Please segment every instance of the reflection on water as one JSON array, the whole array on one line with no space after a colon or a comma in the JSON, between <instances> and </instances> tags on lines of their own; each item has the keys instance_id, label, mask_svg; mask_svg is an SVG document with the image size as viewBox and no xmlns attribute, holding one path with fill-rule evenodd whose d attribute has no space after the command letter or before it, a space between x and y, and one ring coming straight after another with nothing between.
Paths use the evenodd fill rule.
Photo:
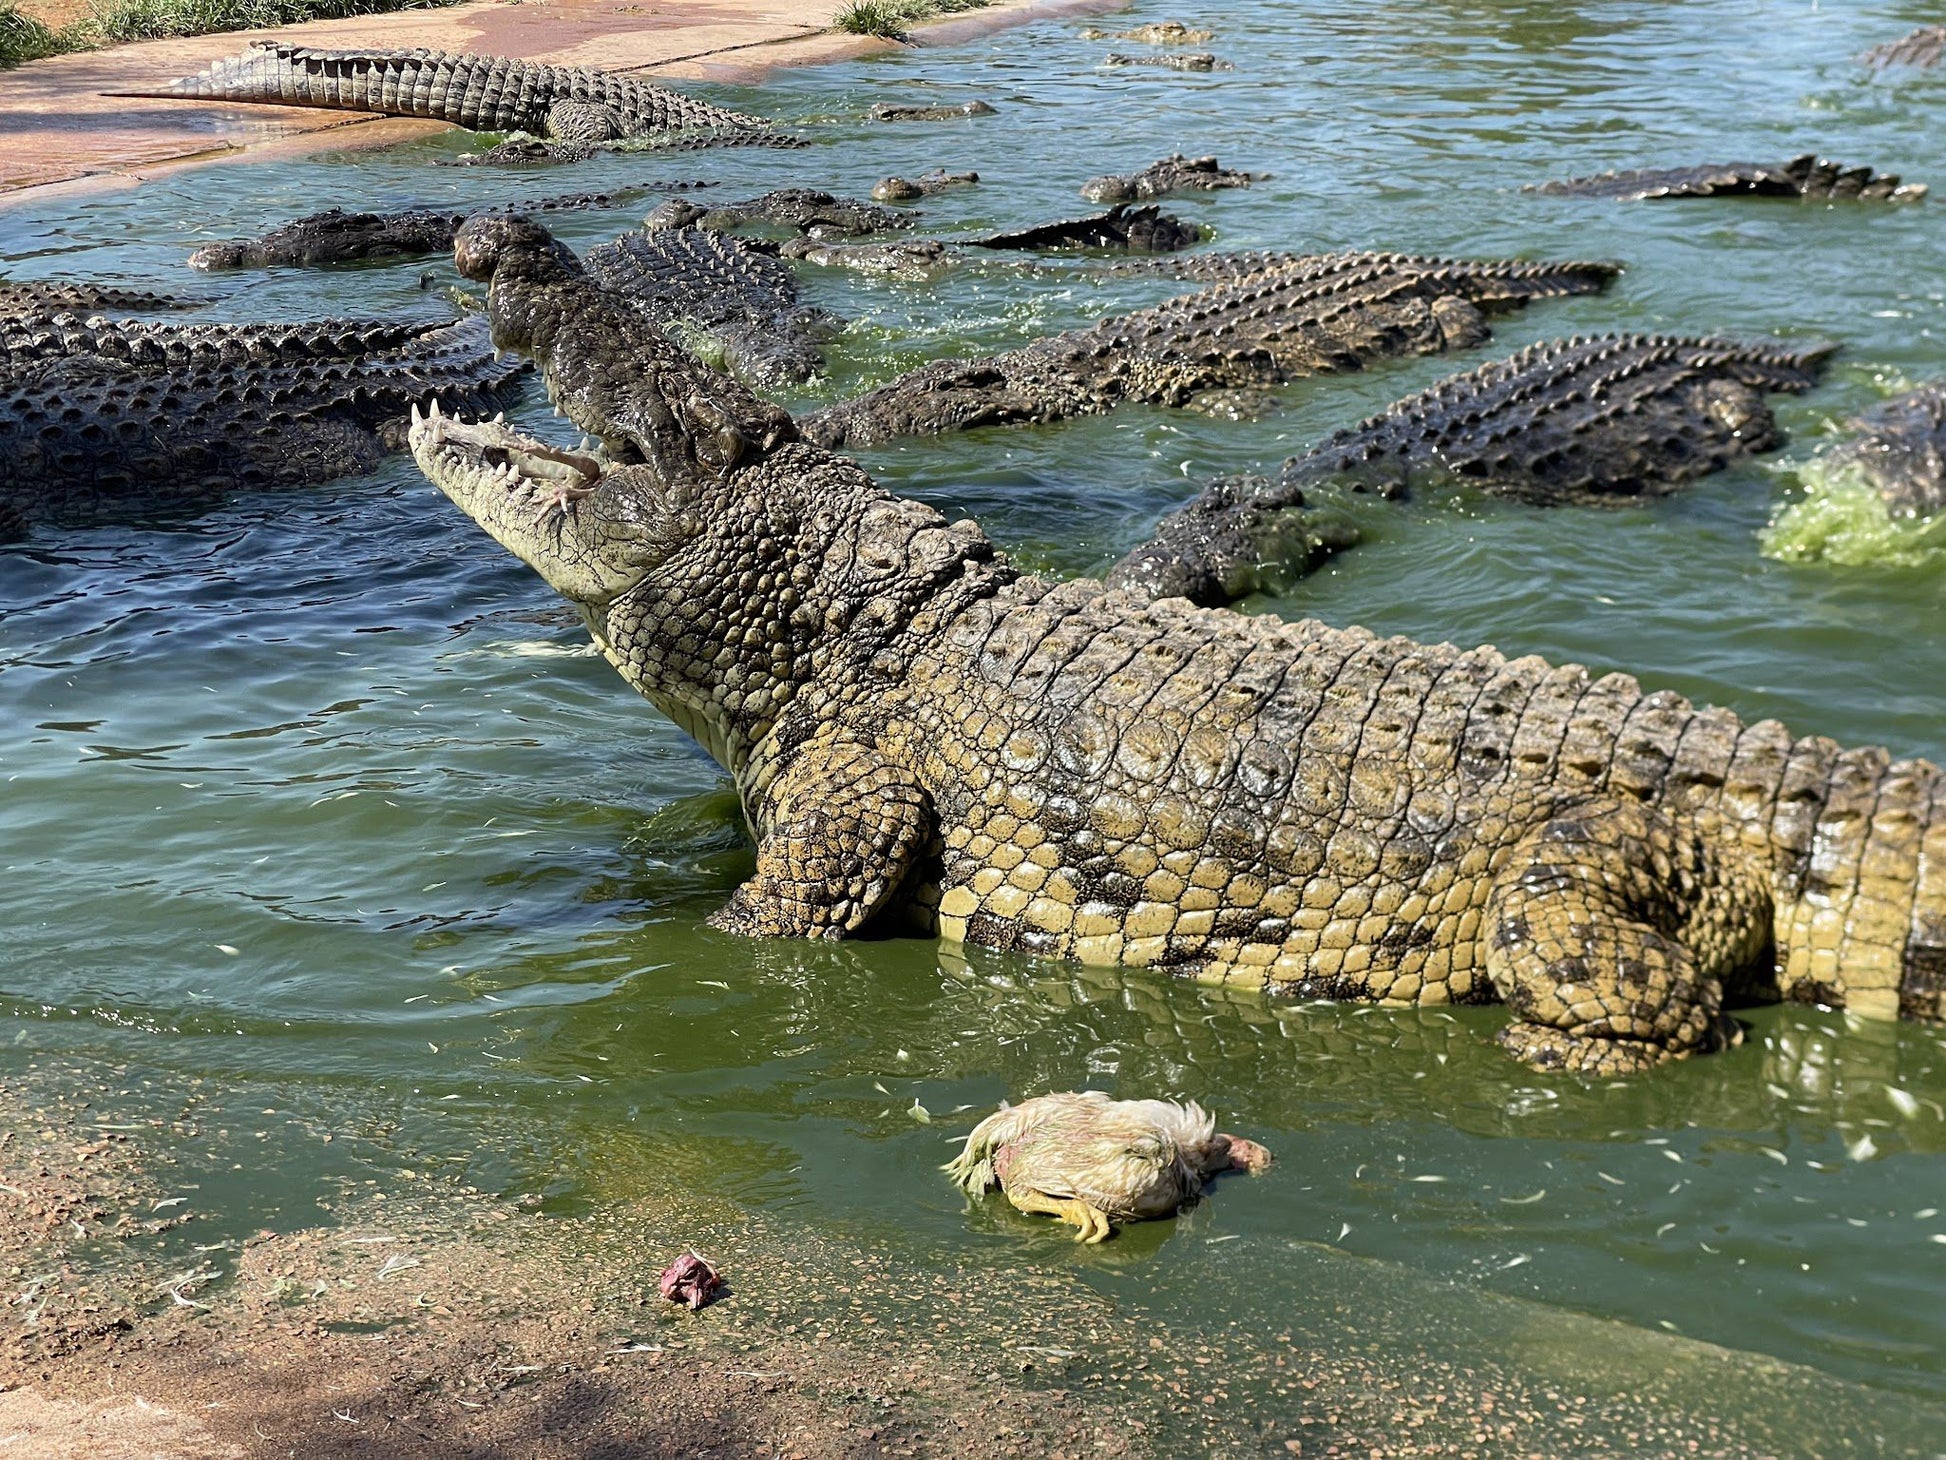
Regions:
<instances>
[{"instance_id":1,"label":"reflection on water","mask_svg":"<svg viewBox=\"0 0 1946 1460\"><path fill-rule=\"evenodd\" d=\"M1484 1350L1569 1376L1624 1348L1612 1318L1640 1339L1630 1363L1703 1373L1680 1402L1708 1403L1725 1369L1667 1334L1762 1352L1934 1404L1946 1393L1946 1047L1938 1030L1867 1025L1808 1010L1752 1010L1743 1048L1616 1086L1580 1086L1512 1066L1489 1043L1498 1012L1277 1005L1142 974L1079 970L895 939L828 947L738 942L699 925L750 866L731 794L713 765L618 683L538 583L397 461L370 481L236 501L186 522L44 534L0 551L0 1048L81 1051L180 1081L279 1082L320 1121L383 1107L401 1150L570 1211L670 1178L847 1243L895 1245L915 1262L974 1244L998 1260L1076 1270L1134 1313L1202 1303L1245 1331L1334 1333L1413 1352L1416 1315L1443 1311ZM887 484L969 513L1041 569L1097 569L1214 472L1260 468L1447 372L1552 335L1609 327L1770 332L1847 342L1826 389L1775 404L1794 441L1783 467L1750 465L1652 507L1590 517L1459 496L1355 506L1367 543L1268 608L1590 663L1809 730L1938 757L1946 666L1940 561L1791 564L1763 557L1758 536L1831 426L1898 380L1940 373L1942 206L1592 203L1519 194L1521 183L1607 168L1821 152L1932 182L1946 80L1866 77L1846 57L1917 22L1911 5L1339 4L1230 8L1211 46L1239 68L1213 77L1103 71L1079 21L780 79L720 100L818 124L810 152L686 158L735 198L794 181L860 195L885 173L977 168L983 181L920 205L927 228L968 232L1074 213L1079 182L1181 149L1276 175L1254 189L1170 201L1230 245L1622 258L1630 270L1608 298L1547 303L1500 322L1486 351L1292 386L1278 415L1243 424L1159 411L885 448L867 462ZM992 1202L968 1210L934 1168L998 1098L1083 1085L1199 1098L1280 1153L1272 1177L1224 1184L1187 1225L1139 1228L1094 1254ZM189 249L334 203L373 207L535 190L531 180L426 165L468 144L455 135L380 154L182 173L131 192L32 202L0 215L6 268L186 286ZM828 399L936 354L992 349L1153 301L1175 286L1072 259L1036 269L987 262L924 285L812 272L810 300L854 321L803 400ZM412 265L219 281L215 315L437 314ZM282 1152L263 1183L210 1175L221 1222L295 1221L343 1160L317 1141ZM860 120L873 100L977 98L999 111L969 125L885 127ZM672 173L654 158L604 157L575 170L577 190ZM619 227L613 212L558 220L581 247ZM1778 1400L1756 1380L1720 1394L1755 1415Z\"/></svg>"}]
</instances>

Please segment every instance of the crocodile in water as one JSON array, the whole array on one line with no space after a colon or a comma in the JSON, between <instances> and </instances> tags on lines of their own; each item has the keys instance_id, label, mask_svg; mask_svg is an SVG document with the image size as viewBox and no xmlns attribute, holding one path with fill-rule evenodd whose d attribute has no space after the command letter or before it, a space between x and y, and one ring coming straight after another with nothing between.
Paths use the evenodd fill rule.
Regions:
<instances>
[{"instance_id":1,"label":"crocodile in water","mask_svg":"<svg viewBox=\"0 0 1946 1460\"><path fill-rule=\"evenodd\" d=\"M449 250L458 227L474 213L545 213L614 206L645 189L631 188L616 194L574 194L459 210L413 209L389 214L353 213L334 207L282 225L259 236L209 244L190 254L189 266L207 271L277 265L312 266L378 259L415 257Z\"/></svg>"},{"instance_id":2,"label":"crocodile in water","mask_svg":"<svg viewBox=\"0 0 1946 1460\"><path fill-rule=\"evenodd\" d=\"M1934 66L1946 50L1946 25L1930 25L1920 27L1895 41L1884 43L1865 52L1859 59L1865 64L1876 67L1907 66L1922 68Z\"/></svg>"},{"instance_id":3,"label":"crocodile in water","mask_svg":"<svg viewBox=\"0 0 1946 1460\"><path fill-rule=\"evenodd\" d=\"M1128 401L1181 407L1205 392L1268 385L1318 373L1357 369L1378 358L1474 345L1488 336L1483 311L1518 307L1531 298L1598 292L1619 272L1615 264L1448 260L1385 254L1331 254L1310 256L1252 255L1248 266L1226 274L1217 256L1204 256L1185 267L1210 270L1223 281L1208 289L986 358L931 361L856 399L813 412L800 423L809 438L834 447L997 424L1029 424L1107 412Z\"/></svg>"},{"instance_id":4,"label":"crocodile in water","mask_svg":"<svg viewBox=\"0 0 1946 1460\"><path fill-rule=\"evenodd\" d=\"M182 326L189 339L170 339L162 326L118 334L106 322L92 321L101 351L80 348L81 337L9 351L0 367L0 537L40 522L69 525L196 506L231 490L312 484L372 470L386 451L401 448L408 410L440 398L454 408L490 411L526 365L496 355L483 320L399 330L396 337L329 324L281 327Z\"/></svg>"},{"instance_id":5,"label":"crocodile in water","mask_svg":"<svg viewBox=\"0 0 1946 1460\"><path fill-rule=\"evenodd\" d=\"M661 228L632 232L589 251L584 267L600 283L624 296L645 316L644 330L687 329L708 336L726 368L759 384L804 381L824 367L820 343L841 331L843 322L825 311L800 303L797 281L773 245L687 228Z\"/></svg>"},{"instance_id":6,"label":"crocodile in water","mask_svg":"<svg viewBox=\"0 0 1946 1460\"><path fill-rule=\"evenodd\" d=\"M1334 488L1398 497L1431 482L1458 482L1541 505L1614 503L1661 495L1783 441L1762 392L1809 390L1833 348L1707 338L1620 335L1550 342L1442 381L1285 463L1279 479L1221 479L1159 525L1155 535L1111 569L1107 582L1152 596L1180 596L1213 607L1283 585L1356 540L1356 532L1338 518L1329 499Z\"/></svg>"},{"instance_id":7,"label":"crocodile in water","mask_svg":"<svg viewBox=\"0 0 1946 1460\"><path fill-rule=\"evenodd\" d=\"M992 234L966 241L967 246L1000 250L1040 250L1062 248L1081 248L1155 254L1175 252L1202 241L1206 235L1200 226L1163 213L1153 204L1138 207L1121 202L1104 212Z\"/></svg>"},{"instance_id":8,"label":"crocodile in water","mask_svg":"<svg viewBox=\"0 0 1946 1460\"><path fill-rule=\"evenodd\" d=\"M996 114L996 108L984 101L975 100L956 105L880 104L872 106L867 115L871 121L888 122L950 120Z\"/></svg>"},{"instance_id":9,"label":"crocodile in water","mask_svg":"<svg viewBox=\"0 0 1946 1460\"><path fill-rule=\"evenodd\" d=\"M1903 202L1922 200L1929 190L1925 184L1902 184L1897 174L1876 174L1871 167L1849 167L1807 153L1782 164L1738 163L1612 172L1533 185L1524 190L1551 195L1626 200L1743 196L1777 196L1822 199L1854 198Z\"/></svg>"},{"instance_id":10,"label":"crocodile in water","mask_svg":"<svg viewBox=\"0 0 1946 1460\"><path fill-rule=\"evenodd\" d=\"M942 192L947 189L979 183L979 174L973 171L953 173L940 169L931 169L914 179L891 175L882 179L872 188L871 197L880 202L897 202L910 201Z\"/></svg>"},{"instance_id":11,"label":"crocodile in water","mask_svg":"<svg viewBox=\"0 0 1946 1460\"><path fill-rule=\"evenodd\" d=\"M1827 457L1830 466L1854 468L1878 492L1891 516L1900 520L1928 517L1946 510L1946 381L1931 381L1885 403L1846 423L1853 435Z\"/></svg>"},{"instance_id":12,"label":"crocodile in water","mask_svg":"<svg viewBox=\"0 0 1946 1460\"><path fill-rule=\"evenodd\" d=\"M1214 38L1214 31L1194 29L1178 21L1170 20L1135 27L1127 30L1111 32L1094 27L1084 28L1079 37L1085 40L1123 40L1156 45L1170 45L1203 44Z\"/></svg>"},{"instance_id":13,"label":"crocodile in water","mask_svg":"<svg viewBox=\"0 0 1946 1460\"><path fill-rule=\"evenodd\" d=\"M786 241L779 250L782 257L806 262L822 267L848 268L858 272L914 279L928 278L952 267L959 258L945 242L935 239L918 239L876 243L828 243L807 237Z\"/></svg>"},{"instance_id":14,"label":"crocodile in water","mask_svg":"<svg viewBox=\"0 0 1946 1460\"><path fill-rule=\"evenodd\" d=\"M822 240L911 227L912 215L869 202L840 198L820 190L794 187L774 190L753 199L710 207L684 199L671 199L657 207L644 222L649 229L693 226L714 231L728 231L754 224L766 224L794 230L800 234Z\"/></svg>"},{"instance_id":15,"label":"crocodile in water","mask_svg":"<svg viewBox=\"0 0 1946 1460\"><path fill-rule=\"evenodd\" d=\"M640 79L584 67L551 65L513 58L418 49L333 50L283 42L259 42L161 90L117 93L326 108L427 118L478 131L521 132L574 144L661 137L685 145L798 146L802 143L777 131L768 120L714 106Z\"/></svg>"},{"instance_id":16,"label":"crocodile in water","mask_svg":"<svg viewBox=\"0 0 1946 1460\"><path fill-rule=\"evenodd\" d=\"M159 293L109 284L78 281L24 281L0 279L0 315L46 315L84 311L127 310L142 312L165 312L200 307L209 302L206 298Z\"/></svg>"},{"instance_id":17,"label":"crocodile in water","mask_svg":"<svg viewBox=\"0 0 1946 1460\"><path fill-rule=\"evenodd\" d=\"M1234 613L1018 574L976 527L880 490L855 463L800 439L789 416L665 341L657 353L623 347L613 306L540 231L483 219L462 230L455 252L463 274L487 280L495 340L544 362L558 404L639 461L619 467L441 416L414 425L414 457L443 491L575 604L611 663L730 770L758 841L756 872L711 921L738 934L842 937L910 915L945 938L1098 964L1149 964L1208 980L1304 996L1510 1005L1503 1045L1532 1064L1609 1075L1720 1047L1738 1036L1727 1002L1782 996L1839 1005L1866 1016L1940 1018L1946 989L1946 788L1935 766L1790 733L1568 665Z\"/></svg>"},{"instance_id":18,"label":"crocodile in water","mask_svg":"<svg viewBox=\"0 0 1946 1460\"><path fill-rule=\"evenodd\" d=\"M1134 55L1112 52L1102 58L1100 65L1111 68L1144 67L1193 72L1227 71L1234 69L1233 63L1206 52Z\"/></svg>"},{"instance_id":19,"label":"crocodile in water","mask_svg":"<svg viewBox=\"0 0 1946 1460\"><path fill-rule=\"evenodd\" d=\"M1104 175L1089 179L1080 190L1083 199L1104 204L1150 199L1181 191L1212 190L1246 187L1270 175L1223 168L1214 155L1190 159L1177 152L1136 173Z\"/></svg>"}]
</instances>

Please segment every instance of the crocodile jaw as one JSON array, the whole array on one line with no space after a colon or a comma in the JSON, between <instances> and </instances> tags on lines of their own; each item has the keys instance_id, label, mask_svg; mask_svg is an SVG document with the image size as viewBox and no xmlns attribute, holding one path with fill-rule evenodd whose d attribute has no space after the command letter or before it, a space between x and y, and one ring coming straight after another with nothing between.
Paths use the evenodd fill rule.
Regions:
<instances>
[{"instance_id":1,"label":"crocodile jaw","mask_svg":"<svg viewBox=\"0 0 1946 1460\"><path fill-rule=\"evenodd\" d=\"M497 540L583 611L596 612L638 584L664 556L652 510L660 495L640 468L610 469L594 457L557 448L508 428L502 416L472 424L442 412L435 401L424 414L414 407L408 441L417 464L430 481Z\"/></svg>"}]
</instances>

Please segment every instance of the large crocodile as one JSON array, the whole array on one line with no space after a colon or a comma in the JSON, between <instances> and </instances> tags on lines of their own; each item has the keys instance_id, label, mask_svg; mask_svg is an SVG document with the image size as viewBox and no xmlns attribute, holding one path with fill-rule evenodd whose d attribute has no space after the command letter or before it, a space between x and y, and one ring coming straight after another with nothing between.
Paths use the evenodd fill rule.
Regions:
<instances>
[{"instance_id":1,"label":"large crocodile","mask_svg":"<svg viewBox=\"0 0 1946 1460\"><path fill-rule=\"evenodd\" d=\"M644 222L648 228L693 226L712 231L728 231L754 224L767 224L790 229L821 241L910 227L912 215L877 204L838 197L818 189L787 187L739 202L710 206L683 199L671 199L654 210Z\"/></svg>"},{"instance_id":2,"label":"large crocodile","mask_svg":"<svg viewBox=\"0 0 1946 1460\"><path fill-rule=\"evenodd\" d=\"M802 146L762 118L714 106L637 78L578 66L558 66L512 58L421 49L329 49L275 41L257 43L163 89L117 93L348 110L435 119L476 131L522 132L575 144L658 137L686 145Z\"/></svg>"},{"instance_id":3,"label":"large crocodile","mask_svg":"<svg viewBox=\"0 0 1946 1460\"><path fill-rule=\"evenodd\" d=\"M631 301L645 316L646 328L659 331L673 327L707 337L722 365L759 384L803 381L824 368L821 343L841 330L844 322L826 311L800 303L796 277L780 259L775 246L686 227L664 227L631 232L589 251L584 262L589 275Z\"/></svg>"},{"instance_id":4,"label":"large crocodile","mask_svg":"<svg viewBox=\"0 0 1946 1460\"><path fill-rule=\"evenodd\" d=\"M34 523L74 524L198 505L229 490L310 484L370 471L386 451L402 448L408 411L436 399L469 411L491 409L527 365L497 356L482 320L444 325L355 329L312 327L183 326L184 338L170 339L164 326L135 331L95 321L66 333L51 331L0 359L0 536L15 535Z\"/></svg>"},{"instance_id":5,"label":"large crocodile","mask_svg":"<svg viewBox=\"0 0 1946 1460\"><path fill-rule=\"evenodd\" d=\"M1782 164L1730 163L1660 169L1629 170L1565 179L1527 187L1526 191L1562 196L1630 200L1739 196L1774 196L1825 199L1853 198L1899 202L1918 201L1928 195L1926 184L1904 184L1896 174L1877 174L1868 166L1850 167L1805 153Z\"/></svg>"},{"instance_id":6,"label":"large crocodile","mask_svg":"<svg viewBox=\"0 0 1946 1460\"><path fill-rule=\"evenodd\" d=\"M1103 212L999 232L965 240L966 246L997 250L1036 250L1074 248L1160 254L1176 252L1204 240L1205 232L1201 226L1161 212L1157 205L1135 206L1119 202Z\"/></svg>"},{"instance_id":7,"label":"large crocodile","mask_svg":"<svg viewBox=\"0 0 1946 1460\"><path fill-rule=\"evenodd\" d=\"M1879 494L1892 518L1925 518L1946 510L1946 381L1932 381L1888 401L1846 423L1852 435L1826 458L1828 467L1854 470Z\"/></svg>"},{"instance_id":8,"label":"large crocodile","mask_svg":"<svg viewBox=\"0 0 1946 1460\"><path fill-rule=\"evenodd\" d=\"M1664 495L1738 460L1783 444L1762 392L1809 390L1833 345L1801 346L1701 337L1618 335L1546 343L1437 383L1286 462L1278 480L1222 478L1159 525L1154 535L1109 571L1107 582L1155 597L1180 596L1217 607L1287 582L1358 539L1319 490L1346 489L1397 498L1428 482L1457 482L1540 505L1611 503Z\"/></svg>"},{"instance_id":9,"label":"large crocodile","mask_svg":"<svg viewBox=\"0 0 1946 1460\"><path fill-rule=\"evenodd\" d=\"M594 193L572 194L464 209L415 208L392 213L349 212L335 207L286 223L255 237L206 244L189 255L188 266L206 271L279 265L312 266L379 259L416 257L449 250L458 227L473 213L548 213L615 206L645 189L631 187L614 194Z\"/></svg>"},{"instance_id":10,"label":"large crocodile","mask_svg":"<svg viewBox=\"0 0 1946 1460\"><path fill-rule=\"evenodd\" d=\"M44 314L0 314L0 373L12 377L33 362L84 356L112 362L128 370L170 369L196 365L341 361L399 348L437 331L444 323L329 319L293 322L214 323L115 319L66 313Z\"/></svg>"},{"instance_id":11,"label":"large crocodile","mask_svg":"<svg viewBox=\"0 0 1946 1460\"><path fill-rule=\"evenodd\" d=\"M203 298L161 293L111 284L61 280L22 280L0 279L0 315L68 313L83 310L172 311L199 307L209 301Z\"/></svg>"},{"instance_id":12,"label":"large crocodile","mask_svg":"<svg viewBox=\"0 0 1946 1460\"><path fill-rule=\"evenodd\" d=\"M909 915L946 938L1092 963L1157 965L1204 979L1298 995L1429 1003L1500 1000L1513 1010L1502 1044L1531 1064L1605 1076L1724 1046L1738 1036L1726 1002L1781 996L1932 1020L1946 1014L1946 786L1934 765L1807 738L1572 666L1138 598L1089 580L1056 584L1017 572L975 526L881 491L854 462L801 439L789 415L667 342L632 348L625 315L540 228L476 219L455 244L461 272L486 281L495 341L535 357L560 408L637 464L615 465L436 413L413 425L413 454L432 482L576 605L609 661L733 774L758 842L756 871L711 921L741 935L841 937Z\"/></svg>"},{"instance_id":13,"label":"large crocodile","mask_svg":"<svg viewBox=\"0 0 1946 1460\"><path fill-rule=\"evenodd\" d=\"M1389 355L1433 352L1476 344L1488 336L1483 312L1522 306L1528 299L1598 292L1619 272L1613 264L1579 262L1459 261L1388 254L1348 253L1307 256L1251 255L1232 269L1215 255L1182 264L1184 273L1205 272L1222 280L1212 288L985 358L931 361L864 395L810 414L799 424L808 438L835 447L998 424L1039 423L1109 411L1128 401L1180 406L1207 392L1273 384L1313 374L1354 369Z\"/></svg>"}]
</instances>

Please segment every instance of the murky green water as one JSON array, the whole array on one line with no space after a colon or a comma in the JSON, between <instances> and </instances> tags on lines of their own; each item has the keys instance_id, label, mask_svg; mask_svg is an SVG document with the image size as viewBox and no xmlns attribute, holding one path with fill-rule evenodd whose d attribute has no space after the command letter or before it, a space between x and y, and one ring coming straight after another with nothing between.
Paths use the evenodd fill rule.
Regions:
<instances>
[{"instance_id":1,"label":"murky green water","mask_svg":"<svg viewBox=\"0 0 1946 1460\"><path fill-rule=\"evenodd\" d=\"M1815 1010L1757 1010L1744 1048L1614 1087L1530 1075L1489 1046L1499 1013L1295 1007L910 941L752 946L699 925L751 865L723 777L589 652L540 584L398 461L376 478L300 495L249 497L183 522L40 534L0 556L0 1058L73 1050L180 1079L296 1088L325 1119L391 1112L400 1160L563 1202L626 1196L632 1163L711 1142L711 1189L864 1247L912 1257L986 1243L998 1261L1082 1266L1133 1311L1200 1295L1209 1324L1330 1334L1333 1313L1379 1304L1383 1342L1409 1357L1422 1312L1478 1354L1547 1354L1559 1372L1699 1372L1689 1403L1768 1406L1664 1331L1821 1370L1841 1397L1782 1428L1778 1448L1946 1451L1946 1040L1938 1029L1857 1024ZM1550 514L1464 496L1363 509L1370 542L1270 610L1583 661L1797 727L1937 757L1946 751L1946 555L1851 567L1771 561L1757 538L1831 423L1898 382L1938 373L1946 308L1946 195L1913 209L1754 203L1601 204L1520 195L1519 184L1599 168L1822 152L1946 187L1946 77L1873 82L1847 58L1934 15L1902 3L1258 3L1217 20L1227 75L1096 71L1103 44L1068 21L716 94L814 129L828 144L798 155L627 156L524 177L429 168L464 139L295 164L204 168L130 191L34 202L0 213L0 258L11 272L190 286L189 248L311 210L720 176L726 198L793 181L859 194L885 172L977 167L984 184L926 205L941 231L1079 212L1079 181L1179 149L1276 174L1254 191L1172 201L1230 245L1622 258L1630 269L1610 297L1537 306L1474 356L1405 362L1289 389L1286 412L1246 426L1156 411L878 450L866 462L887 484L969 513L1040 568L1098 569L1212 472L1261 466L1447 372L1548 336L1615 327L1790 333L1846 342L1827 388L1778 405L1792 451L1641 511ZM1198 1097L1284 1158L1267 1180L1228 1183L1188 1231L1133 1231L1099 1255L995 1209L968 1215L933 1168L974 1115L1001 1097L1082 1085ZM810 399L836 396L930 354L997 347L1159 297L1170 286L1069 264L1032 275L994 264L928 286L816 275L813 298L856 321ZM339 1159L307 1132L265 1115L259 1164L205 1174L206 1231L312 1218ZM440 312L448 264L225 280L215 315ZM979 98L1000 115L953 125L888 127L856 120L872 100ZM580 246L622 228L626 211L561 220Z\"/></svg>"}]
</instances>

